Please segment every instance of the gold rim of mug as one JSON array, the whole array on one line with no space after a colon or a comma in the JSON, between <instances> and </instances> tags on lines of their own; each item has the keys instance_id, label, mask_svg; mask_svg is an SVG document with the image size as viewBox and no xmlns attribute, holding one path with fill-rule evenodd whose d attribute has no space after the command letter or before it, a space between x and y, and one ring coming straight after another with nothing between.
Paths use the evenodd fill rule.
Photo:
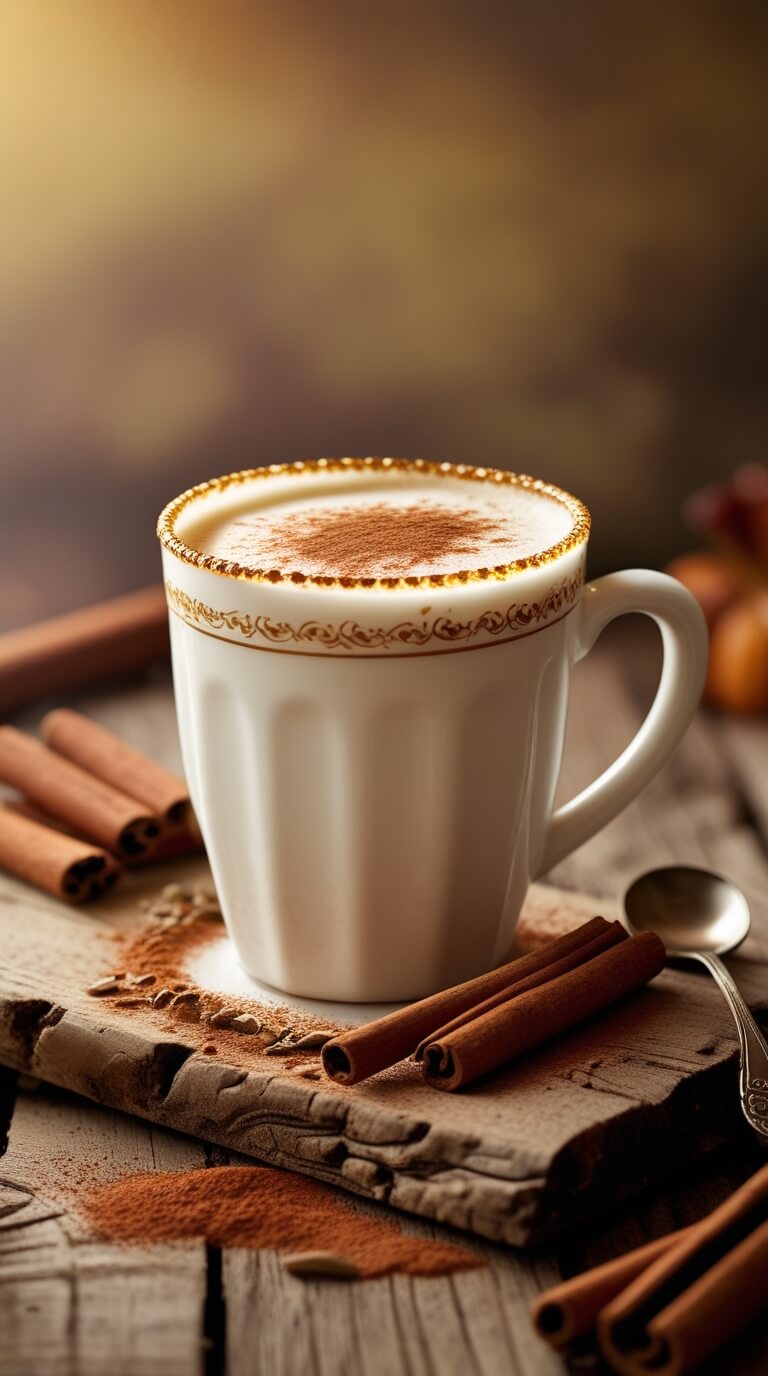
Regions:
<instances>
[{"instance_id":1,"label":"gold rim of mug","mask_svg":"<svg viewBox=\"0 0 768 1376\"><path fill-rule=\"evenodd\" d=\"M402 590L412 588L431 588L505 579L517 573L554 562L570 550L586 542L591 522L590 512L580 500L556 486L530 476L486 467L405 459L368 457L362 458L320 459L252 468L215 478L186 490L164 508L158 520L157 534L162 546L184 563L234 580L326 588ZM232 486L273 477L299 477L315 470L335 473L347 471L408 472L440 478L452 478L523 488L555 500L572 515L572 527L564 538L546 550L499 565L423 576L369 578L310 575L301 571L259 568L221 559L194 549L175 534L176 521L187 506L213 492L223 491Z\"/></svg>"}]
</instances>

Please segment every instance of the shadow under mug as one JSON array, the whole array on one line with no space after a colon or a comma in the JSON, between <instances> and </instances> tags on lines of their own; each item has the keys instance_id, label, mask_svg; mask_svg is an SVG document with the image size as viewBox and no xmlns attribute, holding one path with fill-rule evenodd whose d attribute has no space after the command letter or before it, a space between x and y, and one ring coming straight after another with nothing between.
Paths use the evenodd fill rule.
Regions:
<instances>
[{"instance_id":1,"label":"shadow under mug","mask_svg":"<svg viewBox=\"0 0 768 1376\"><path fill-rule=\"evenodd\" d=\"M296 996L357 1002L413 999L472 977L506 958L528 885L605 825L645 787L676 747L698 703L706 670L707 638L702 612L680 583L660 573L633 569L583 583L589 516L581 502L544 483L492 470L393 460L326 460L317 464L281 465L217 479L183 494L166 508L158 525L169 609L175 690L184 764L227 926L242 966L257 979ZM324 579L242 567L200 553L184 539L200 514L243 501L253 484L260 498L279 501L357 481L376 491L413 481L519 484L565 504L572 517L568 535L553 549L499 568L410 580ZM611 619L638 611L654 618L661 632L665 657L656 698L636 737L602 777L554 812L572 670Z\"/></svg>"}]
</instances>

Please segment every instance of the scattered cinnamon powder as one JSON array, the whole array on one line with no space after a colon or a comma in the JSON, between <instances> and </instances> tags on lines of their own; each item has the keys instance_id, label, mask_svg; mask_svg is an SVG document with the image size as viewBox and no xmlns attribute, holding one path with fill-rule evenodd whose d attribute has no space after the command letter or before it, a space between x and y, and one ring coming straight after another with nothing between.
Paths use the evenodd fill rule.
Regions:
<instances>
[{"instance_id":1,"label":"scattered cinnamon powder","mask_svg":"<svg viewBox=\"0 0 768 1376\"><path fill-rule=\"evenodd\" d=\"M157 896L142 903L147 913L144 926L130 935L111 937L114 962L108 974L88 985L87 992L111 1009L127 1016L149 1013L178 1024L184 1038L206 1056L225 1054L229 1063L261 1068L303 1071L313 1063L323 1042L341 1028L304 1010L278 1005L264 1005L247 996L226 994L203 987L192 978L188 968L201 948L214 941L226 941L221 914L215 899L183 889L179 884L168 884Z\"/></svg>"},{"instance_id":2,"label":"scattered cinnamon powder","mask_svg":"<svg viewBox=\"0 0 768 1376\"><path fill-rule=\"evenodd\" d=\"M354 577L402 576L443 567L447 559L457 568L463 560L492 564L503 562L510 539L509 520L506 516L424 501L403 505L383 503L293 511L282 515L254 513L232 522L218 538L226 547L226 556L277 567L312 572L315 576ZM219 544L209 540L207 552L219 552Z\"/></svg>"},{"instance_id":3,"label":"scattered cinnamon powder","mask_svg":"<svg viewBox=\"0 0 768 1376\"><path fill-rule=\"evenodd\" d=\"M199 948L222 936L223 930L220 920L212 916L204 916L186 925L163 927L151 923L125 943L121 951L121 961L129 972L139 977L152 974L155 978L152 990L167 988L175 993L197 988L187 978L187 962Z\"/></svg>"},{"instance_id":4,"label":"scattered cinnamon powder","mask_svg":"<svg viewBox=\"0 0 768 1376\"><path fill-rule=\"evenodd\" d=\"M453 1244L406 1236L394 1221L356 1211L326 1185L269 1167L225 1166L178 1173L156 1173L135 1175L93 1188L80 1199L82 1209L99 1235L117 1241L151 1243L196 1238L221 1247L272 1248L290 1252L321 1248L353 1262L362 1277L382 1276L396 1272L417 1276L434 1276L485 1264L477 1254Z\"/></svg>"}]
</instances>

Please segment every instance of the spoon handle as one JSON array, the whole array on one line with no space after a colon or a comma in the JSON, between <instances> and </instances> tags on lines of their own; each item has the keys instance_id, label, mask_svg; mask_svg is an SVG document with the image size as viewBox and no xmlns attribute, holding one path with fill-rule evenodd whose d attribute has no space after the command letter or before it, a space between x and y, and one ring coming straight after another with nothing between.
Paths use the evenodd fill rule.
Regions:
<instances>
[{"instance_id":1,"label":"spoon handle","mask_svg":"<svg viewBox=\"0 0 768 1376\"><path fill-rule=\"evenodd\" d=\"M697 953L697 957L707 968L713 976L727 1000L737 1026L740 1046L740 1093L743 1112L751 1126L759 1133L768 1139L768 1046L741 994L726 967L718 957L704 953Z\"/></svg>"}]
</instances>

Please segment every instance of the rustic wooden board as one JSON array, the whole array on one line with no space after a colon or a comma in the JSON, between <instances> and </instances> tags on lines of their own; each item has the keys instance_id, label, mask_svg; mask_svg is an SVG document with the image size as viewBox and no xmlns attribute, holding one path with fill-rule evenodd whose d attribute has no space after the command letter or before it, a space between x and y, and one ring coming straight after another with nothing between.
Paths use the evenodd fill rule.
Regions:
<instances>
[{"instance_id":1,"label":"rustic wooden board","mask_svg":"<svg viewBox=\"0 0 768 1376\"><path fill-rule=\"evenodd\" d=\"M649 990L473 1089L455 1097L426 1089L408 1065L352 1089L301 1079L243 1041L243 1052L210 1057L200 1054L200 1039L151 1009L117 1013L85 994L86 987L116 963L110 935L143 922L137 902L168 878L198 875L201 861L189 861L132 877L126 887L90 913L68 908L5 877L0 888L0 1061L92 1098L215 1143L320 1177L404 1210L522 1246L537 1242L625 1196L727 1138L746 1134L736 1103L736 1042L728 1014L713 986L699 976L667 971ZM165 688L147 692L146 711L138 713L133 699L134 738L148 745L169 739L170 702ZM537 887L531 895L531 910L568 907L574 923L598 910L612 916L611 904ZM756 1008L768 1008L762 967L738 961L738 978ZM101 717L114 722L120 713L111 699Z\"/></svg>"}]
</instances>

